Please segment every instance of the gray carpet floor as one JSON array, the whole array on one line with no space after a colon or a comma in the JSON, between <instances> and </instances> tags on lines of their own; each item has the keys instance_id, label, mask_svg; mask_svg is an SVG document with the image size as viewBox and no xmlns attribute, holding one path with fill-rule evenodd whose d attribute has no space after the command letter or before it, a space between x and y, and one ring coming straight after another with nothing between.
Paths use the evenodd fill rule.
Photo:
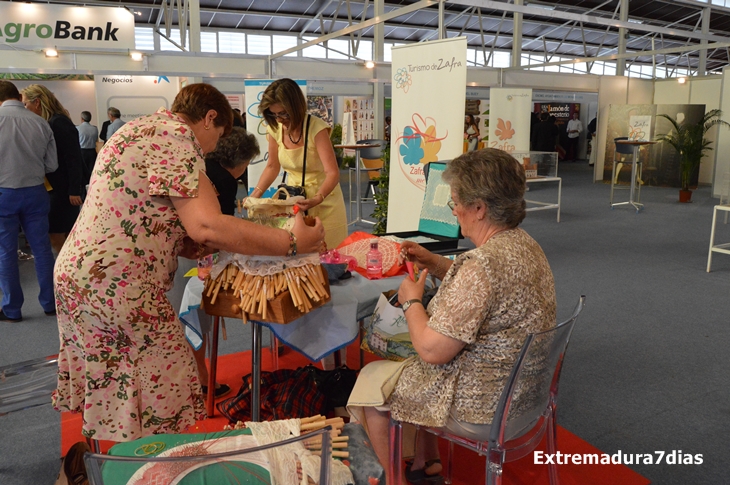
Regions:
<instances>
[{"instance_id":1,"label":"gray carpet floor","mask_svg":"<svg viewBox=\"0 0 730 485\"><path fill-rule=\"evenodd\" d=\"M730 465L726 442L730 432L730 401L728 397L730 358L730 257L715 254L712 273L705 272L713 206L717 203L706 186L695 191L692 204L677 204L677 189L645 187L641 195L646 207L639 215L625 207L609 208L609 186L591 183L592 172L585 163L564 164L559 168L564 181L561 223L555 222L555 211L530 212L522 226L543 246L555 275L559 319L567 318L581 293L587 295L587 305L578 323L565 359L560 392L559 424L607 453L653 454L658 451L703 454L702 465L635 464L630 467L658 484L727 484ZM49 406L41 406L0 417L0 485L52 484L59 469L60 418ZM26 297L22 323L0 323L0 366L57 353L57 331L53 318L45 317L36 299L37 288L31 262L22 262L21 271ZM227 341L220 348L224 354L249 347L248 331L229 324ZM533 184L527 198L547 201L555 197L555 189L545 184ZM719 224L717 240L730 242L730 225ZM364 214L369 214L373 206L365 204ZM354 228L367 231L371 226L359 225ZM618 192L617 197L627 197L627 192Z\"/></svg>"}]
</instances>

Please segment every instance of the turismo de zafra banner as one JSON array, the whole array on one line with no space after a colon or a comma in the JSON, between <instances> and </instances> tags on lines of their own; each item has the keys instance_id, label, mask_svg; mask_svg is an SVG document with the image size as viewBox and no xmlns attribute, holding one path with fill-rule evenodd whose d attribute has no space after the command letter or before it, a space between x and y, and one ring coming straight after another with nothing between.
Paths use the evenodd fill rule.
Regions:
<instances>
[{"instance_id":1,"label":"turismo de zafra banner","mask_svg":"<svg viewBox=\"0 0 730 485\"><path fill-rule=\"evenodd\" d=\"M135 49L134 30L134 19L132 13L122 8L60 6L36 3L0 2L0 43L7 45L40 48L54 47L61 48L94 48Z\"/></svg>"},{"instance_id":2,"label":"turismo de zafra banner","mask_svg":"<svg viewBox=\"0 0 730 485\"><path fill-rule=\"evenodd\" d=\"M390 178L387 232L417 231L426 185L424 167L431 162L450 160L463 153L464 112L466 87L466 37L458 37L449 39L398 46L392 49L392 86ZM440 201L446 205L449 196Z\"/></svg>"}]
</instances>

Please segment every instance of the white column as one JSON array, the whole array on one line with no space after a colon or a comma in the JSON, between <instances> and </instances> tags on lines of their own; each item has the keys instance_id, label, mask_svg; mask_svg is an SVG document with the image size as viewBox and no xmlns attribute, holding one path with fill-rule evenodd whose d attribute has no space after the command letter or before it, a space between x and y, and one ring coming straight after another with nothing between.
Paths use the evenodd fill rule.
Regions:
<instances>
[{"instance_id":1,"label":"white column","mask_svg":"<svg viewBox=\"0 0 730 485\"><path fill-rule=\"evenodd\" d=\"M188 0L187 4L189 11L188 17L189 21L189 33L190 43L189 48L190 52L201 52L200 25L200 4L199 0Z\"/></svg>"},{"instance_id":2,"label":"white column","mask_svg":"<svg viewBox=\"0 0 730 485\"><path fill-rule=\"evenodd\" d=\"M707 48L699 50L699 61L697 75L699 76L703 76L707 74ZM711 7L705 7L702 12L702 19L701 30L703 34L709 34L711 11ZM708 44L708 40L704 39L701 39L700 43L704 45Z\"/></svg>"},{"instance_id":3,"label":"white column","mask_svg":"<svg viewBox=\"0 0 730 485\"><path fill-rule=\"evenodd\" d=\"M373 88L375 125L374 126L375 138L380 139L384 138L384 99L385 91L383 82L375 82ZM376 67L373 71L373 75L377 78L379 73L381 64L384 60L384 23L380 22L374 26L373 35L373 58L376 63ZM375 0L374 5L374 16L381 16L384 12L384 0Z\"/></svg>"},{"instance_id":4,"label":"white column","mask_svg":"<svg viewBox=\"0 0 730 485\"><path fill-rule=\"evenodd\" d=\"M514 28L513 26L513 41L511 63L511 67L519 67L521 64L522 31L523 29L523 14L516 11L513 15ZM524 0L515 0L514 5L524 6Z\"/></svg>"},{"instance_id":5,"label":"white column","mask_svg":"<svg viewBox=\"0 0 730 485\"><path fill-rule=\"evenodd\" d=\"M628 31L624 28L619 28L618 33L618 54L625 54L626 50ZM628 22L629 0L620 0L620 10L619 15L622 22ZM616 71L616 76L624 76L626 68L626 60L622 58L617 60Z\"/></svg>"}]
</instances>

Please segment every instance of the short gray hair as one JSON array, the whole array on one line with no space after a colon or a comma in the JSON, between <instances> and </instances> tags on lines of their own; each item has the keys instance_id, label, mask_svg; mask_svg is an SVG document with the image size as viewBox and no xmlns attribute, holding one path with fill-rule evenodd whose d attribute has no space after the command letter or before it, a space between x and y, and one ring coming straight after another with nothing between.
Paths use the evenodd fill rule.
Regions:
<instances>
[{"instance_id":1,"label":"short gray hair","mask_svg":"<svg viewBox=\"0 0 730 485\"><path fill-rule=\"evenodd\" d=\"M82 111L81 114L81 119L85 122L90 122L92 118L92 116L90 112L88 111Z\"/></svg>"},{"instance_id":2,"label":"short gray hair","mask_svg":"<svg viewBox=\"0 0 730 485\"><path fill-rule=\"evenodd\" d=\"M108 114L115 118L119 118L121 117L121 113L120 110L114 107L109 107L107 111Z\"/></svg>"},{"instance_id":3,"label":"short gray hair","mask_svg":"<svg viewBox=\"0 0 730 485\"><path fill-rule=\"evenodd\" d=\"M515 158L502 150L487 148L464 154L449 162L442 178L449 184L462 205L468 206L480 201L486 205L487 215L493 223L511 228L517 227L526 215L526 203L524 199L526 180L524 169Z\"/></svg>"}]
</instances>

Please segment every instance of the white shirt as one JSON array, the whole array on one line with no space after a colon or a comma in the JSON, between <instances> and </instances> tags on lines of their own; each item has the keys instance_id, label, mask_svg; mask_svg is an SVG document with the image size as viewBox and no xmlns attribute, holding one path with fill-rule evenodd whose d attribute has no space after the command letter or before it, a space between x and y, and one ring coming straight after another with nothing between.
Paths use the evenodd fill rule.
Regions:
<instances>
[{"instance_id":1,"label":"white shirt","mask_svg":"<svg viewBox=\"0 0 730 485\"><path fill-rule=\"evenodd\" d=\"M576 119L572 119L568 122L567 126L568 138L577 138L582 130L582 124L580 120ZM574 133L570 131L576 130Z\"/></svg>"}]
</instances>

